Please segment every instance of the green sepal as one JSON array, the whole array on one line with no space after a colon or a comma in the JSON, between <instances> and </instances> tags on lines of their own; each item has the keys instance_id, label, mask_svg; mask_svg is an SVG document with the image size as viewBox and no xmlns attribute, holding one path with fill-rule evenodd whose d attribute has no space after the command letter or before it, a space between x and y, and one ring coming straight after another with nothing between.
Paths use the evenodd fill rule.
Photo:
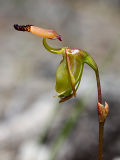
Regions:
<instances>
[{"instance_id":1,"label":"green sepal","mask_svg":"<svg viewBox=\"0 0 120 160\"><path fill-rule=\"evenodd\" d=\"M89 54L88 52L82 50L81 49L79 55L81 56L81 60L83 63L87 63L95 72L98 68L97 65L94 60Z\"/></svg>"},{"instance_id":2,"label":"green sepal","mask_svg":"<svg viewBox=\"0 0 120 160\"><path fill-rule=\"evenodd\" d=\"M58 67L58 68L56 72L56 90L58 93L58 97L63 98L64 98L71 95L72 93L73 95L73 90L72 85L71 83L72 82L73 83L74 79L75 81L75 88L76 86L75 90L79 89L78 88L78 84L79 86L81 78L83 71L83 65L84 65L81 61L79 57L79 55L74 55L70 54L68 55L69 57L71 70L69 73L68 66L66 56L66 54L63 54L63 59ZM72 81L71 81L71 75L69 74L72 74L72 79L73 77Z\"/></svg>"},{"instance_id":3,"label":"green sepal","mask_svg":"<svg viewBox=\"0 0 120 160\"><path fill-rule=\"evenodd\" d=\"M84 63L86 63L95 71L97 71L98 68L97 65L94 60L89 54L84 60Z\"/></svg>"}]
</instances>

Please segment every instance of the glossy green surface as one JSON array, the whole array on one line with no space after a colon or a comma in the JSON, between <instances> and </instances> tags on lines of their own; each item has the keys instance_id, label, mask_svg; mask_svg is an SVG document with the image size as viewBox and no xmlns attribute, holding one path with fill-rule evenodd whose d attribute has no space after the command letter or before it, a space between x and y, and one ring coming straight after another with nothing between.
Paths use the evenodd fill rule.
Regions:
<instances>
[{"instance_id":1,"label":"glossy green surface","mask_svg":"<svg viewBox=\"0 0 120 160\"><path fill-rule=\"evenodd\" d=\"M72 87L71 82L70 75L68 71L67 60L66 61L66 56L64 53L63 58L63 59L57 69L56 74L56 91L58 92L58 96L60 97L64 97L70 95L70 94L72 91ZM71 70L74 76L75 80L75 86L81 78L83 70L83 64L80 60L79 55L71 55L73 54L69 55L70 64Z\"/></svg>"}]
</instances>

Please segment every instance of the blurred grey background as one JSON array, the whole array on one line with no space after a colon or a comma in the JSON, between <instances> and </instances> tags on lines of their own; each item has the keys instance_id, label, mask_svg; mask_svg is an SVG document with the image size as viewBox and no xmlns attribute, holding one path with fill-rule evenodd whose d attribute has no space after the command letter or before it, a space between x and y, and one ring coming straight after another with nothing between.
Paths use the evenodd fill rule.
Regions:
<instances>
[{"instance_id":1,"label":"blurred grey background","mask_svg":"<svg viewBox=\"0 0 120 160\"><path fill-rule=\"evenodd\" d=\"M58 99L52 97L56 95L55 88L55 75L56 69L61 59L61 55L54 55L46 51L42 44L42 38L29 33L17 32L13 27L14 24L19 24L23 25L30 24L49 29L53 29L62 35L63 39L62 43L58 41L50 41L48 42L51 46L56 47L68 46L74 48L79 48L88 51L95 60L100 69L101 82L102 86L103 99L109 103L110 107L110 113L105 125L104 148L104 160L120 160L120 107L120 86L119 88L120 80L120 0L37 0L0 0L0 160L47 160L51 151L51 145L62 128L67 119L71 113L74 106L79 104L80 100L83 102L84 110L80 115L75 126L63 144L55 160L92 160L97 159L97 143L98 129L96 104L97 100L95 76L93 71L86 65L78 93L76 98L62 104L58 105ZM48 126L46 139L44 143L40 143L40 139L45 133L47 126ZM60 111L55 111L57 107Z\"/></svg>"}]
</instances>

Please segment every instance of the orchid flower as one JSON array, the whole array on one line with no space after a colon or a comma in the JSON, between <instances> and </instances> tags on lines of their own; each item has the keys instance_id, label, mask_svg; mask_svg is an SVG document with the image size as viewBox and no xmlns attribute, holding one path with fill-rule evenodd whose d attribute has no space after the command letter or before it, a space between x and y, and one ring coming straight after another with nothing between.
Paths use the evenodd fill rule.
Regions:
<instances>
[{"instance_id":1,"label":"orchid flower","mask_svg":"<svg viewBox=\"0 0 120 160\"><path fill-rule=\"evenodd\" d=\"M59 94L57 95L60 99L60 102L64 102L65 100L69 99L73 96L76 96L76 92L79 86L81 79L83 71L84 63L86 63L90 65L94 70L97 70L97 66L95 62L89 54L85 51L78 49L72 48L72 49L67 47L56 49L49 46L46 41L46 38L51 39L57 39L61 41L62 40L60 35L58 34L53 30L49 30L41 28L31 25L22 26L15 24L14 27L16 30L21 31L25 31L30 32L39 36L43 37L43 44L46 49L52 53L57 54L61 53L63 58L60 63L60 64L57 69L56 74L56 92Z\"/></svg>"},{"instance_id":2,"label":"orchid flower","mask_svg":"<svg viewBox=\"0 0 120 160\"><path fill-rule=\"evenodd\" d=\"M19 31L23 31L30 32L39 36L43 37L43 44L46 49L50 52L54 54L62 54L62 58L63 57L57 69L56 74L56 92L58 93L57 97L61 98L59 102L63 102L69 99L74 96L75 97L76 96L76 92L80 84L81 79L83 71L84 65L85 63L89 65L95 72L97 84L98 97L98 101L97 105L98 109L99 131L99 139L98 156L98 160L102 160L103 139L104 123L105 121L109 111L109 107L107 103L105 101L105 107L102 103L101 87L100 83L99 72L97 65L92 57L87 52L80 49L65 47L56 49L51 47L47 44L46 38L51 39L57 39L61 41L62 40L60 35L53 30L50 30L37 27L33 25L20 25L16 24L15 23L14 28Z\"/></svg>"}]
</instances>

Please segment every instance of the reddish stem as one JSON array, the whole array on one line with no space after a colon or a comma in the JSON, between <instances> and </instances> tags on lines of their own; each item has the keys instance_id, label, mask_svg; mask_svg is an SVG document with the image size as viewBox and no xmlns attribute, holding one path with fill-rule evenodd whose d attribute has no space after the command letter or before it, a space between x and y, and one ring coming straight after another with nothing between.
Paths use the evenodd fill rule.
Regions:
<instances>
[{"instance_id":1,"label":"reddish stem","mask_svg":"<svg viewBox=\"0 0 120 160\"><path fill-rule=\"evenodd\" d=\"M100 122L100 119L99 122L99 138L98 153L98 160L102 160L103 152L103 140L104 126L104 122ZM98 96L98 101L101 105L102 104L102 100L101 87L100 82L99 71L97 68L96 73L97 86ZM99 118L99 109L98 111L98 120Z\"/></svg>"},{"instance_id":2,"label":"reddish stem","mask_svg":"<svg viewBox=\"0 0 120 160\"><path fill-rule=\"evenodd\" d=\"M97 83L98 97L98 101L101 105L102 104L102 100L101 87L100 83L99 70L97 68L96 73L96 77Z\"/></svg>"}]
</instances>

